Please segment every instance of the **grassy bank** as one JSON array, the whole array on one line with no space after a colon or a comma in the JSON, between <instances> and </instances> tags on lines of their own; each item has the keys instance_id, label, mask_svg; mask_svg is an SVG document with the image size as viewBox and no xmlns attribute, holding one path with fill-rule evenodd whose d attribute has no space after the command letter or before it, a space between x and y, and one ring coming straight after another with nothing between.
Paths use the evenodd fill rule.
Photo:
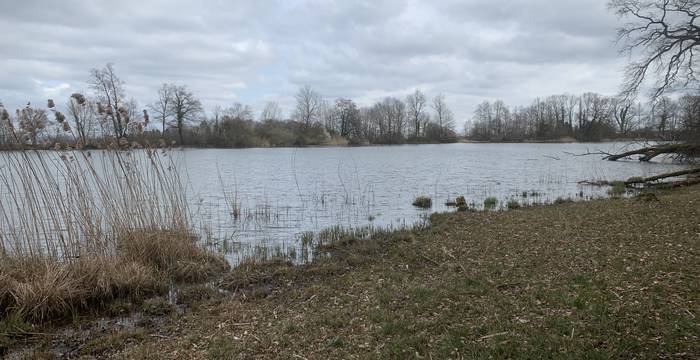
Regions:
<instances>
[{"instance_id":1,"label":"grassy bank","mask_svg":"<svg viewBox=\"0 0 700 360\"><path fill-rule=\"evenodd\" d=\"M697 358L700 352L700 187L656 194L658 199L651 197L600 200L578 203L566 203L501 212L467 212L432 216L430 229L376 234L372 239L359 241L347 235L330 244L324 244L311 264L297 267L280 260L266 263L246 263L234 270L219 284L232 294L206 296L181 316L172 315L158 326L145 325L101 335L104 343L114 344L98 355L120 358L288 358L311 359L334 358L479 358L529 357L643 358L652 357ZM71 341L64 336L54 336L51 342Z\"/></svg>"}]
</instances>

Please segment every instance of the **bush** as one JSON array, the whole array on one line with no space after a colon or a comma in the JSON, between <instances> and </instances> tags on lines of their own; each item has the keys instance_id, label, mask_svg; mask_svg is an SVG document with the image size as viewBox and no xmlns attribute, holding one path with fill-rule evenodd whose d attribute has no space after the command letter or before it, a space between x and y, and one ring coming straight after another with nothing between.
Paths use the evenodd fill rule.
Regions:
<instances>
[{"instance_id":1,"label":"bush","mask_svg":"<svg viewBox=\"0 0 700 360\"><path fill-rule=\"evenodd\" d=\"M418 196L414 201L412 205L421 208L431 208L432 206L432 200L430 197L424 196Z\"/></svg>"},{"instance_id":2,"label":"bush","mask_svg":"<svg viewBox=\"0 0 700 360\"><path fill-rule=\"evenodd\" d=\"M554 202L554 204L562 204L574 202L574 200L570 198L557 197Z\"/></svg>"},{"instance_id":3,"label":"bush","mask_svg":"<svg viewBox=\"0 0 700 360\"><path fill-rule=\"evenodd\" d=\"M489 197L484 200L484 208L487 209L494 209L496 206L498 202L497 198L493 197Z\"/></svg>"},{"instance_id":4,"label":"bush","mask_svg":"<svg viewBox=\"0 0 700 360\"><path fill-rule=\"evenodd\" d=\"M623 195L626 191L626 185L624 182L620 181L616 181L612 183L612 188L608 190L608 195L615 197L617 197Z\"/></svg>"},{"instance_id":5,"label":"bush","mask_svg":"<svg viewBox=\"0 0 700 360\"><path fill-rule=\"evenodd\" d=\"M513 210L521 208L521 204L516 200L514 199L512 199L507 202L507 208L511 210Z\"/></svg>"}]
</instances>

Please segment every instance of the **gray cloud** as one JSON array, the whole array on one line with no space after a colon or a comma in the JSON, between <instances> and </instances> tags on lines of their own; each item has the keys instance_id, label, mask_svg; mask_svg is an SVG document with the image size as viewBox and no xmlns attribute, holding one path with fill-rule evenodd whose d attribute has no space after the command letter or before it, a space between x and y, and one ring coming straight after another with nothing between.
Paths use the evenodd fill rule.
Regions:
<instances>
[{"instance_id":1,"label":"gray cloud","mask_svg":"<svg viewBox=\"0 0 700 360\"><path fill-rule=\"evenodd\" d=\"M30 101L43 102L48 95L61 100L74 91L85 90L89 69L112 61L126 84L127 93L144 105L152 101L161 82L186 84L209 106L237 101L248 103L260 109L265 101L276 100L290 109L296 88L307 83L329 98L345 96L366 105L384 96L403 96L418 86L432 96L442 91L460 119L468 119L476 104L485 99L501 98L514 105L529 102L532 98L555 93L593 91L611 94L618 89L622 61L612 43L618 21L606 8L603 0L511 0L507 1L459 0L420 1L416 0L360 1L322 0L288 1L143 1L125 0L120 2L27 0L0 3L0 25L4 34L0 39L0 99L11 109Z\"/></svg>"}]
</instances>

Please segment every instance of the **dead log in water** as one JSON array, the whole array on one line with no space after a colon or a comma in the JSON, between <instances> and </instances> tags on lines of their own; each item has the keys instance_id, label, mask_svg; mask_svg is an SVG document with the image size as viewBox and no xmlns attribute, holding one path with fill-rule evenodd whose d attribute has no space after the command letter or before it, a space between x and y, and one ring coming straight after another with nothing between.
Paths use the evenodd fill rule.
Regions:
<instances>
[{"instance_id":1,"label":"dead log in water","mask_svg":"<svg viewBox=\"0 0 700 360\"><path fill-rule=\"evenodd\" d=\"M604 180L598 181L580 181L579 184L598 186L613 186L617 183L622 183L627 187L639 187L640 185L645 187L664 188L673 188L700 184L700 167L660 174L648 177L631 178L625 181L608 181ZM685 179L667 182L659 182L661 180L681 177L686 175Z\"/></svg>"},{"instance_id":2,"label":"dead log in water","mask_svg":"<svg viewBox=\"0 0 700 360\"><path fill-rule=\"evenodd\" d=\"M618 154L610 154L603 158L610 161L614 161L636 155L641 155L638 160L647 162L660 155L665 154L674 154L684 156L696 156L700 154L700 144L682 144L667 144L656 146L651 146L625 152Z\"/></svg>"}]
</instances>

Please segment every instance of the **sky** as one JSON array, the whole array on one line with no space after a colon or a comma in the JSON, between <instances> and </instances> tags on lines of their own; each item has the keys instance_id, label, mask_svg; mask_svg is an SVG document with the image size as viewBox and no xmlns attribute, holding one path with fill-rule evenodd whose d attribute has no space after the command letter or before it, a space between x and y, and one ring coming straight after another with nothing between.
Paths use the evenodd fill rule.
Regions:
<instances>
[{"instance_id":1,"label":"sky","mask_svg":"<svg viewBox=\"0 0 700 360\"><path fill-rule=\"evenodd\" d=\"M596 92L611 96L619 90L625 60L614 44L616 29L622 22L607 9L607 0L397 0L375 1L320 0L278 1L92 0L0 1L0 99L9 110L23 106L28 101L43 103L51 97L61 104L74 92L89 92L86 82L91 68L101 67L110 61L125 84L126 93L144 107L155 99L160 84L167 82L188 86L208 109L240 102L260 111L267 101L277 101L288 114L294 106L294 95L301 86L308 85L329 100L344 96L366 106L386 96L403 97L418 88L431 97L443 93L459 124L470 118L478 102L501 99L510 105L526 105L536 97L562 93Z\"/></svg>"}]
</instances>

